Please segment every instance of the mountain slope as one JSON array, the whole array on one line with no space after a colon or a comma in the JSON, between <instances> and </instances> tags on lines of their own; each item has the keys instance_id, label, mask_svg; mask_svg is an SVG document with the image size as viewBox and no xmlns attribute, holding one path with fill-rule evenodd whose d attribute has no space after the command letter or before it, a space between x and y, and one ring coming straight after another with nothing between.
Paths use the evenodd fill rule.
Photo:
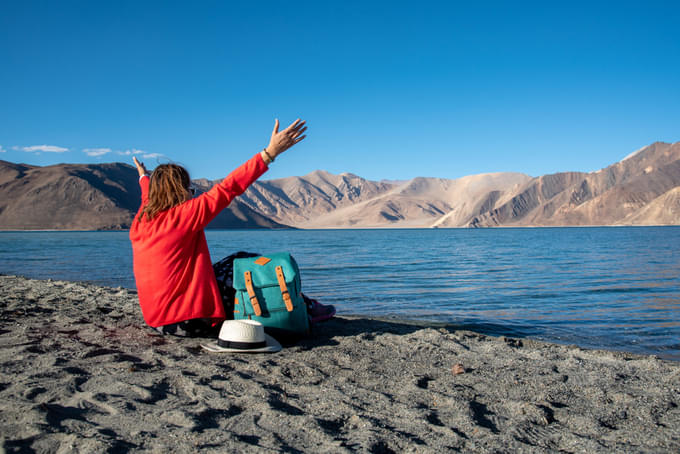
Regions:
<instances>
[{"instance_id":1,"label":"mountain slope","mask_svg":"<svg viewBox=\"0 0 680 454\"><path fill-rule=\"evenodd\" d=\"M337 210L327 215L308 220L298 226L306 228L355 227L371 228L384 227L401 228L444 226L459 216L467 217L466 213L480 205L479 199L484 197L491 191L505 190L529 179L527 175L508 173L495 173L469 176L454 180L419 177L401 184L368 200Z\"/></svg>"},{"instance_id":2,"label":"mountain slope","mask_svg":"<svg viewBox=\"0 0 680 454\"><path fill-rule=\"evenodd\" d=\"M662 225L677 224L680 217L680 187L676 187L653 200L638 211L631 214L618 223L624 225Z\"/></svg>"},{"instance_id":3,"label":"mountain slope","mask_svg":"<svg viewBox=\"0 0 680 454\"><path fill-rule=\"evenodd\" d=\"M119 163L90 165L66 164L42 167L0 161L0 229L7 230L55 229L60 230L85 230L124 229L129 227L139 206L141 194L139 188L137 171L131 166ZM210 224L208 228L279 228L286 227L269 219L239 202L235 201Z\"/></svg>"},{"instance_id":4,"label":"mountain slope","mask_svg":"<svg viewBox=\"0 0 680 454\"><path fill-rule=\"evenodd\" d=\"M319 170L304 176L255 182L210 224L208 228L391 228L593 225L625 225L680 224L680 142L672 144L656 142L597 172L565 172L535 177L517 173L500 173L473 175L453 180L421 177L406 181L371 181L349 173L335 175ZM121 163L90 165L65 164L43 167L0 161L0 229L119 229L129 227L140 200L137 172L133 167ZM193 181L200 191L207 191L216 182L201 179Z\"/></svg>"},{"instance_id":5,"label":"mountain slope","mask_svg":"<svg viewBox=\"0 0 680 454\"><path fill-rule=\"evenodd\" d=\"M37 167L0 161L0 229L116 229L125 228L129 225L140 200L140 192L135 169L121 163L90 165L66 164L44 167Z\"/></svg>"},{"instance_id":6,"label":"mountain slope","mask_svg":"<svg viewBox=\"0 0 680 454\"><path fill-rule=\"evenodd\" d=\"M496 202L492 208L470 220L468 225L476 227L499 226L607 225L620 223L627 219L637 219L641 223L648 223L644 218L635 214L661 195L680 185L680 142L673 144L657 142L628 156L623 160L597 172L589 173L561 173L535 178L517 191L509 200ZM676 218L666 223L679 224L680 219Z\"/></svg>"},{"instance_id":7,"label":"mountain slope","mask_svg":"<svg viewBox=\"0 0 680 454\"><path fill-rule=\"evenodd\" d=\"M309 221L333 212L344 207L351 206L373 198L392 189L394 185L387 183L370 181L349 173L338 175L334 175L324 171L318 170L307 175L300 177L293 177L264 181L257 181L238 199L254 210L280 223L299 227Z\"/></svg>"}]
</instances>

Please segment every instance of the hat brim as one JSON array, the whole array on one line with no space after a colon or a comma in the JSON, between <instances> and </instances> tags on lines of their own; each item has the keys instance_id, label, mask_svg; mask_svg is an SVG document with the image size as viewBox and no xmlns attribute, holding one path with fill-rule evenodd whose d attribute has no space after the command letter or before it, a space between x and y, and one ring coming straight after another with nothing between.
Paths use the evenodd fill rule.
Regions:
<instances>
[{"instance_id":1,"label":"hat brim","mask_svg":"<svg viewBox=\"0 0 680 454\"><path fill-rule=\"evenodd\" d=\"M220 346L216 343L200 344L202 348L210 352L219 353L272 353L280 351L282 347L280 343L270 335L266 334L265 335L266 346L255 349L243 349L227 348Z\"/></svg>"}]
</instances>

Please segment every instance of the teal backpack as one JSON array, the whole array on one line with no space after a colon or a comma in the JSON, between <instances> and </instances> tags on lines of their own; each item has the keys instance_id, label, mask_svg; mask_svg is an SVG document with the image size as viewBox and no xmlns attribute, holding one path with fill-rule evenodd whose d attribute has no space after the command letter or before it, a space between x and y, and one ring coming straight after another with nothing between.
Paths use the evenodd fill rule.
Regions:
<instances>
[{"instance_id":1,"label":"teal backpack","mask_svg":"<svg viewBox=\"0 0 680 454\"><path fill-rule=\"evenodd\" d=\"M278 253L270 255L247 258L238 258L233 261L233 287L236 292L234 303L234 319L249 319L261 322L269 334L283 341L294 340L309 334L310 328L306 305L301 292L301 283L299 269L297 263L289 253Z\"/></svg>"}]
</instances>

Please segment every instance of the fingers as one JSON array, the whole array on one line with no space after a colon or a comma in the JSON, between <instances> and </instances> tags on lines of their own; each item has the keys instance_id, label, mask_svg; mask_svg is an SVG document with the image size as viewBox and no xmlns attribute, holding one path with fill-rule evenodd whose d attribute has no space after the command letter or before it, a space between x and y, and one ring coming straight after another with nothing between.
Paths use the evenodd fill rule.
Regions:
<instances>
[{"instance_id":1,"label":"fingers","mask_svg":"<svg viewBox=\"0 0 680 454\"><path fill-rule=\"evenodd\" d=\"M293 143L297 143L296 139L302 135L307 129L305 125L305 121L296 120L296 122L284 131L288 137Z\"/></svg>"},{"instance_id":2,"label":"fingers","mask_svg":"<svg viewBox=\"0 0 680 454\"><path fill-rule=\"evenodd\" d=\"M304 126L305 122L303 121L297 125L294 129L285 131L286 137L288 141L287 147L289 147L296 144L302 140L307 136L302 134L308 129Z\"/></svg>"},{"instance_id":3,"label":"fingers","mask_svg":"<svg viewBox=\"0 0 680 454\"><path fill-rule=\"evenodd\" d=\"M274 128L272 134L273 135L277 134L278 133L279 125L279 120L277 119L275 119L275 123Z\"/></svg>"},{"instance_id":4,"label":"fingers","mask_svg":"<svg viewBox=\"0 0 680 454\"><path fill-rule=\"evenodd\" d=\"M138 161L136 157L133 157L133 160L136 166L140 166L140 162Z\"/></svg>"},{"instance_id":5,"label":"fingers","mask_svg":"<svg viewBox=\"0 0 680 454\"><path fill-rule=\"evenodd\" d=\"M307 129L307 127L301 128L303 129L298 130L291 134L291 137L294 139L302 135Z\"/></svg>"},{"instance_id":6,"label":"fingers","mask_svg":"<svg viewBox=\"0 0 680 454\"><path fill-rule=\"evenodd\" d=\"M275 156L281 153L302 140L307 136L304 134L307 129L306 122L298 118L286 128L278 133L279 123L277 119L270 143L268 149L275 150Z\"/></svg>"},{"instance_id":7,"label":"fingers","mask_svg":"<svg viewBox=\"0 0 680 454\"><path fill-rule=\"evenodd\" d=\"M301 120L298 118L290 125L286 128L286 131L290 130L294 128L299 124Z\"/></svg>"},{"instance_id":8,"label":"fingers","mask_svg":"<svg viewBox=\"0 0 680 454\"><path fill-rule=\"evenodd\" d=\"M305 124L305 121L302 121L298 118L290 125L283 131L286 132L292 131L301 127Z\"/></svg>"}]
</instances>

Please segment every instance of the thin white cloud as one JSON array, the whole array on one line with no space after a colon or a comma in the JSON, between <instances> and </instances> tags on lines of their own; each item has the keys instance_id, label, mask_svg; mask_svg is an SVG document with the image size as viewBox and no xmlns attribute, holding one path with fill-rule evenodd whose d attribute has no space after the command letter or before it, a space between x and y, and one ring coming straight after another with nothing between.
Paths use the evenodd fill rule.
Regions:
<instances>
[{"instance_id":1,"label":"thin white cloud","mask_svg":"<svg viewBox=\"0 0 680 454\"><path fill-rule=\"evenodd\" d=\"M117 154L126 156L135 155L141 155L141 158L146 159L153 159L158 158L165 157L165 155L158 153L153 153L147 152L143 150L132 148L133 149L128 149L124 151L118 151Z\"/></svg>"},{"instance_id":2,"label":"thin white cloud","mask_svg":"<svg viewBox=\"0 0 680 454\"><path fill-rule=\"evenodd\" d=\"M2 147L4 146L0 145L0 153L3 153L7 151Z\"/></svg>"},{"instance_id":3,"label":"thin white cloud","mask_svg":"<svg viewBox=\"0 0 680 454\"><path fill-rule=\"evenodd\" d=\"M57 146L49 145L36 145L34 146L22 147L21 150L27 152L51 152L60 153L68 151L70 149Z\"/></svg>"},{"instance_id":4,"label":"thin white cloud","mask_svg":"<svg viewBox=\"0 0 680 454\"><path fill-rule=\"evenodd\" d=\"M86 149L81 150L89 156L94 157L102 156L104 155L112 152L112 149L108 148L90 148Z\"/></svg>"},{"instance_id":5,"label":"thin white cloud","mask_svg":"<svg viewBox=\"0 0 680 454\"><path fill-rule=\"evenodd\" d=\"M146 153L145 151L133 148L134 149L130 149L123 151L118 151L116 152L120 155L128 156L133 155L137 155Z\"/></svg>"}]
</instances>

